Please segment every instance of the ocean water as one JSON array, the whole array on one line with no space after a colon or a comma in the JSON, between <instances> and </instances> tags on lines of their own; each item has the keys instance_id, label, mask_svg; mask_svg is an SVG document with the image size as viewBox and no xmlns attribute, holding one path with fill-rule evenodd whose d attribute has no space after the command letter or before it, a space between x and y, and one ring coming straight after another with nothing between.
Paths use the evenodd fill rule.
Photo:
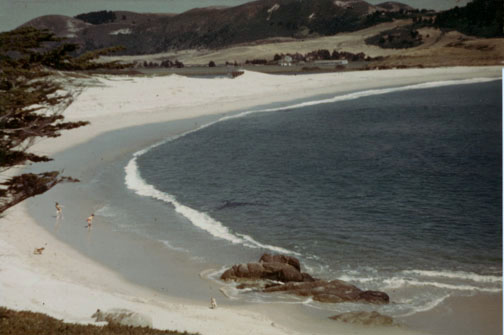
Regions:
<instances>
[{"instance_id":1,"label":"ocean water","mask_svg":"<svg viewBox=\"0 0 504 335\"><path fill-rule=\"evenodd\" d=\"M212 256L226 266L229 258L219 258L219 253L228 250L240 250L240 262L252 262L260 252L279 252L293 255L301 259L304 270L320 278L346 280L364 289L382 290L390 294L393 303L379 308L381 312L398 317L408 316L434 307L451 295L470 295L476 292L502 292L502 128L501 83L497 81L476 81L432 83L415 86L358 92L306 102L290 106L243 113L222 119L138 152L125 168L127 186L138 194L171 207L188 223L185 228L159 223L168 237L171 230L177 229L177 240L164 239L167 246L183 245L197 257L205 257L205 237L209 244L221 244L221 250ZM282 299L290 303L303 303L315 308L343 311L376 308L357 304L323 304L287 297L256 294L238 294L230 287L238 298L261 302ZM193 242L181 240L180 229L196 230L202 235L197 248L187 248Z\"/></svg>"}]
</instances>

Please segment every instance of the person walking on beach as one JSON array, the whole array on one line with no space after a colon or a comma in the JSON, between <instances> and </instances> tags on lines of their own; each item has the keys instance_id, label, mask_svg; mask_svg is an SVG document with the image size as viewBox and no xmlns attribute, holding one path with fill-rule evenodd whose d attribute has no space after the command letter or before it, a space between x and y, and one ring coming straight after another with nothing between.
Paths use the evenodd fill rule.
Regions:
<instances>
[{"instance_id":1,"label":"person walking on beach","mask_svg":"<svg viewBox=\"0 0 504 335\"><path fill-rule=\"evenodd\" d=\"M56 217L59 218L62 216L62 206L57 202L55 202L56 212Z\"/></svg>"},{"instance_id":2,"label":"person walking on beach","mask_svg":"<svg viewBox=\"0 0 504 335\"><path fill-rule=\"evenodd\" d=\"M87 223L87 226L84 226L89 229L87 230L91 230L92 222L94 218L94 213L93 213L86 219Z\"/></svg>"}]
</instances>

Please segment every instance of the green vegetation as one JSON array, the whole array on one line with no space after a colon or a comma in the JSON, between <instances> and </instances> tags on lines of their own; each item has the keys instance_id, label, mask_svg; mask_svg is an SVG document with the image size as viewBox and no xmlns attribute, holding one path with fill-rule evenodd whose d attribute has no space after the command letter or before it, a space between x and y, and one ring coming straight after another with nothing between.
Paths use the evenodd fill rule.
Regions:
<instances>
[{"instance_id":1,"label":"green vegetation","mask_svg":"<svg viewBox=\"0 0 504 335\"><path fill-rule=\"evenodd\" d=\"M11 168L29 163L44 162L51 160L48 156L26 152L37 139L60 136L61 131L84 126L88 122L64 122L62 111L71 103L71 95L62 93L63 86L55 80L53 70L86 70L104 68L114 69L125 67L115 63L97 64L92 61L100 55L118 49L114 48L90 52L74 59L68 54L76 50L77 46L73 44L61 44L61 40L46 30L40 30L30 27L24 27L8 32L0 33L0 173L4 173ZM76 182L74 178L61 176L57 170L38 174L23 174L7 178L3 177L0 183L0 213L20 202L28 198L45 192L60 182Z\"/></svg>"},{"instance_id":2,"label":"green vegetation","mask_svg":"<svg viewBox=\"0 0 504 335\"><path fill-rule=\"evenodd\" d=\"M416 30L417 24L413 25L410 25L398 27L390 30L384 31L380 33L365 40L366 43L372 45L376 45L383 48L388 48L401 49L414 47L418 46L422 44L422 38L418 31Z\"/></svg>"},{"instance_id":3,"label":"green vegetation","mask_svg":"<svg viewBox=\"0 0 504 335\"><path fill-rule=\"evenodd\" d=\"M344 5L345 1L335 4L335 0L315 0L309 1L287 0L278 0L274 1L253 1L237 6L221 9L195 9L176 15L135 14L135 20L125 17L123 13L102 11L83 14L74 17L94 24L75 33L83 45L83 50L91 50L117 44L128 46L122 54L147 54L164 52L170 50L209 48L216 49L236 44L247 43L273 38L306 38L332 35L342 32L354 31L369 27L381 22L391 21L395 19L410 18L421 12L406 6L394 12L383 9L370 14L370 5L364 1L352 1ZM131 30L128 34L110 35L110 32L119 28Z\"/></svg>"},{"instance_id":4,"label":"green vegetation","mask_svg":"<svg viewBox=\"0 0 504 335\"><path fill-rule=\"evenodd\" d=\"M423 43L421 35L418 33L418 29L425 27L434 27L445 31L456 30L467 35L482 37L504 37L503 22L504 22L503 9L503 4L502 0L474 0L463 7L457 7L440 13L424 12L411 12L413 20L413 24L392 29L381 33L366 39L366 43L379 46L383 48L393 48L397 49L414 47Z\"/></svg>"},{"instance_id":5,"label":"green vegetation","mask_svg":"<svg viewBox=\"0 0 504 335\"><path fill-rule=\"evenodd\" d=\"M76 324L66 323L43 314L24 311L18 312L0 307L0 334L19 335L33 334L42 335L187 335L187 332L167 331L158 330L146 327L139 327L125 326L114 324L109 324L105 326L84 325Z\"/></svg>"},{"instance_id":6,"label":"green vegetation","mask_svg":"<svg viewBox=\"0 0 504 335\"><path fill-rule=\"evenodd\" d=\"M282 60L284 57L288 56L292 59L292 63L308 63L313 61L326 60L346 60L354 62L365 61L377 60L382 57L378 57L374 58L367 56L363 52L355 54L350 52L334 50L331 52L326 49L320 49L309 52L305 54L295 53L279 54L275 54L272 61L267 62L267 64L275 64ZM245 64L262 64L260 60L252 60Z\"/></svg>"},{"instance_id":7,"label":"green vegetation","mask_svg":"<svg viewBox=\"0 0 504 335\"><path fill-rule=\"evenodd\" d=\"M504 14L503 10L504 2L501 0L474 0L463 7L456 7L450 10L445 11L437 15L434 25L439 28L444 29L456 30L468 35L483 37L504 37L504 31L503 25L504 19Z\"/></svg>"},{"instance_id":8,"label":"green vegetation","mask_svg":"<svg viewBox=\"0 0 504 335\"><path fill-rule=\"evenodd\" d=\"M99 11L81 14L80 14L74 17L76 18L86 22L96 25L101 24L114 22L116 19L116 15L115 13L111 11L107 11L103 10L104 11ZM125 20L125 18L123 15L122 19Z\"/></svg>"}]
</instances>

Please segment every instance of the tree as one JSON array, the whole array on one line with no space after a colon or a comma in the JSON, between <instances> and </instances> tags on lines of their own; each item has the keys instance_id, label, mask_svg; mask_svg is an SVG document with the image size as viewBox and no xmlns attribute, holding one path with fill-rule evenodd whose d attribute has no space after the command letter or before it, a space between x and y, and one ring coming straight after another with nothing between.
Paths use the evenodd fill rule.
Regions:
<instances>
[{"instance_id":1,"label":"tree","mask_svg":"<svg viewBox=\"0 0 504 335\"><path fill-rule=\"evenodd\" d=\"M77 128L88 124L88 122L65 122L62 113L72 100L70 93L62 94L62 85L50 78L55 74L50 69L67 70L76 70L104 68L120 68L124 66L116 63L97 64L91 61L102 54L118 48L87 53L79 57L72 57L68 54L76 50L77 46L73 44L62 44L61 40L46 30L40 30L30 27L24 27L8 32L0 33L0 213L26 199L45 192L60 182L76 182L74 178L64 176L58 171L54 171L37 174L27 173L9 177L4 173L10 169L31 162L35 163L50 161L50 157L27 152L37 139L58 137L61 131Z\"/></svg>"},{"instance_id":2,"label":"tree","mask_svg":"<svg viewBox=\"0 0 504 335\"><path fill-rule=\"evenodd\" d=\"M435 26L441 29L453 29L468 35L483 37L500 37L504 36L504 6L502 0L473 0L463 7L456 7L438 14L435 21L431 20L430 24L435 24Z\"/></svg>"},{"instance_id":3,"label":"tree","mask_svg":"<svg viewBox=\"0 0 504 335\"><path fill-rule=\"evenodd\" d=\"M116 19L116 15L115 13L111 11L107 11L103 10L104 11L99 11L82 14L75 16L75 18L79 19L86 22L96 25L101 24L114 22ZM126 19L125 15L122 15L122 20Z\"/></svg>"}]
</instances>

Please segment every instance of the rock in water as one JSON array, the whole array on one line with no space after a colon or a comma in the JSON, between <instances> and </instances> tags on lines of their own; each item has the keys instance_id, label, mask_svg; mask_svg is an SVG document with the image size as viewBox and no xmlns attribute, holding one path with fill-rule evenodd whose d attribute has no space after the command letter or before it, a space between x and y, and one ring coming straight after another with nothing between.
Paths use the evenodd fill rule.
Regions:
<instances>
[{"instance_id":1,"label":"rock in water","mask_svg":"<svg viewBox=\"0 0 504 335\"><path fill-rule=\"evenodd\" d=\"M290 265L297 269L297 271L301 272L300 261L296 258L291 256L279 255L281 254L274 255L266 253L264 254L263 254L259 260L260 263L269 263L273 262L289 264Z\"/></svg>"},{"instance_id":2,"label":"rock in water","mask_svg":"<svg viewBox=\"0 0 504 335\"><path fill-rule=\"evenodd\" d=\"M362 302L378 304L385 304L389 303L389 297L386 293L377 291L364 291L351 284L338 280L329 281L314 279L310 274L300 272L301 266L299 260L292 256L264 254L257 263L239 264L233 266L221 275L221 279L227 281L231 280L244 282L248 283L239 286L239 288L252 287L263 288L263 292L283 292L300 296L313 297L314 300L321 302L335 303L344 302Z\"/></svg>"},{"instance_id":3,"label":"rock in water","mask_svg":"<svg viewBox=\"0 0 504 335\"><path fill-rule=\"evenodd\" d=\"M348 302L362 302L380 304L385 304L389 303L389 298L387 294L383 292L373 291L363 291L355 286L340 280L326 281L320 280L315 282L295 283L288 283L281 285L277 285L268 287L263 290L265 292L283 292L300 296L311 296L315 300L321 302L333 303Z\"/></svg>"},{"instance_id":4,"label":"rock in water","mask_svg":"<svg viewBox=\"0 0 504 335\"><path fill-rule=\"evenodd\" d=\"M221 280L239 280L243 279L258 280L270 280L284 282L295 282L312 281L314 280L309 274L300 272L300 261L293 257L278 255L273 256L265 253L261 258L259 262L235 265L231 268L225 271L221 276Z\"/></svg>"},{"instance_id":5,"label":"rock in water","mask_svg":"<svg viewBox=\"0 0 504 335\"><path fill-rule=\"evenodd\" d=\"M393 321L392 317L386 316L379 313L375 311L369 312L359 311L361 312L350 312L337 315L330 317L330 319L347 323L376 326L390 326L394 325L394 321Z\"/></svg>"}]
</instances>

